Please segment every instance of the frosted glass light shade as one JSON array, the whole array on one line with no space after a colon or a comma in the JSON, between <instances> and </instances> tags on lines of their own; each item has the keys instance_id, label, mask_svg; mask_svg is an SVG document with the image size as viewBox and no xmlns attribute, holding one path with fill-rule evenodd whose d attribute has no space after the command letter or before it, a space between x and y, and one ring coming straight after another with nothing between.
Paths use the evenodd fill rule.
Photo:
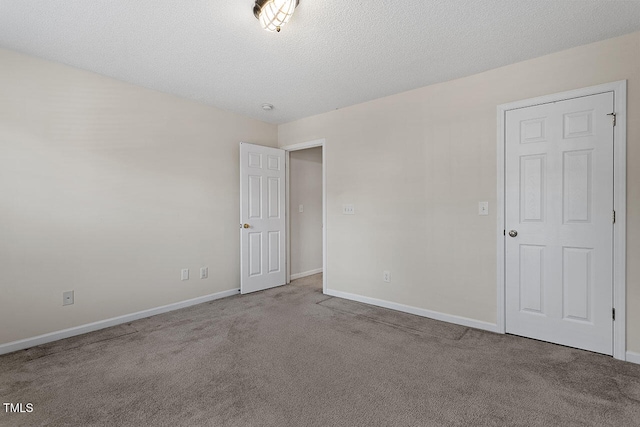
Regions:
<instances>
[{"instance_id":1,"label":"frosted glass light shade","mask_svg":"<svg viewBox=\"0 0 640 427\"><path fill-rule=\"evenodd\" d=\"M263 1L256 2L256 6L259 6L259 11L257 16L263 29L270 31L280 31L281 26L287 23L293 14L299 0L269 0L265 2Z\"/></svg>"}]
</instances>

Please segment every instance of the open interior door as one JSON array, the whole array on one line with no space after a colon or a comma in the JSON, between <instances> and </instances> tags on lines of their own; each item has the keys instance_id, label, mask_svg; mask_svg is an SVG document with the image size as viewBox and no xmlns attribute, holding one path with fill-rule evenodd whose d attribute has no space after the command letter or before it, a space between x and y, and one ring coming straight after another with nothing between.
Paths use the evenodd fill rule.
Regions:
<instances>
[{"instance_id":1,"label":"open interior door","mask_svg":"<svg viewBox=\"0 0 640 427\"><path fill-rule=\"evenodd\" d=\"M285 156L284 150L240 142L240 228L241 264L241 293L245 294L285 284L286 279L285 272Z\"/></svg>"}]
</instances>

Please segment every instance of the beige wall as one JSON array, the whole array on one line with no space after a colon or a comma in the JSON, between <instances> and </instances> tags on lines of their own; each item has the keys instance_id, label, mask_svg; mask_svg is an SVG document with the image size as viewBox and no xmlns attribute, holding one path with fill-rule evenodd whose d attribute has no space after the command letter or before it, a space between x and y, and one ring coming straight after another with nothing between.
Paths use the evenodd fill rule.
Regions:
<instances>
[{"instance_id":1,"label":"beige wall","mask_svg":"<svg viewBox=\"0 0 640 427\"><path fill-rule=\"evenodd\" d=\"M0 325L0 344L238 287L238 141L274 146L277 127L72 68L0 49ZM328 280L329 288L494 323L496 310L495 206L496 200L496 106L502 103L624 79L628 79L627 305L628 349L640 353L640 266L635 260L640 259L640 169L634 166L640 157L640 32L458 79L278 126L280 146L326 137L328 240ZM61 306L62 291L75 289L76 304L66 307ZM477 201L490 201L490 216L477 217ZM355 203L356 216L341 215L342 203ZM208 265L210 279L198 280L198 268ZM180 268L191 268L191 280L179 281ZM382 269L392 271L392 284L382 283Z\"/></svg>"},{"instance_id":2,"label":"beige wall","mask_svg":"<svg viewBox=\"0 0 640 427\"><path fill-rule=\"evenodd\" d=\"M291 212L290 219L291 271L292 275L303 273L322 268L322 146L308 149L290 152L290 200ZM299 204L303 204L303 213L299 212Z\"/></svg>"},{"instance_id":3,"label":"beige wall","mask_svg":"<svg viewBox=\"0 0 640 427\"><path fill-rule=\"evenodd\" d=\"M625 79L628 83L627 304L628 349L640 353L640 249L640 168L635 167L640 158L640 33L576 48L464 78L411 91L279 126L279 146L326 137L328 261L327 276L328 288L492 323L496 322L496 106L503 103ZM490 216L477 216L477 201L490 201ZM356 216L341 215L342 203L355 203ZM392 272L392 283L381 281L384 268Z\"/></svg>"},{"instance_id":4,"label":"beige wall","mask_svg":"<svg viewBox=\"0 0 640 427\"><path fill-rule=\"evenodd\" d=\"M276 146L277 127L162 93L147 90L80 70L0 49L0 340L0 344L239 287L239 180L238 142L243 141ZM62 307L62 291L74 289L75 305ZM191 280L180 281L180 268L191 268ZM199 280L199 267L209 266L209 279Z\"/></svg>"}]
</instances>

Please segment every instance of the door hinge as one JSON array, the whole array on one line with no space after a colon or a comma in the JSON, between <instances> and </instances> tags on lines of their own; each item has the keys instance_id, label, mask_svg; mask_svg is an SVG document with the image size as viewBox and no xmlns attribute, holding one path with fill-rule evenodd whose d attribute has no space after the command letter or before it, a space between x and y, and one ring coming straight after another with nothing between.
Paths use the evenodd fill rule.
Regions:
<instances>
[{"instance_id":1,"label":"door hinge","mask_svg":"<svg viewBox=\"0 0 640 427\"><path fill-rule=\"evenodd\" d=\"M612 318L615 322L615 308L612 308Z\"/></svg>"},{"instance_id":2,"label":"door hinge","mask_svg":"<svg viewBox=\"0 0 640 427\"><path fill-rule=\"evenodd\" d=\"M606 114L612 116L613 122L613 126L616 126L616 113L614 112L612 113Z\"/></svg>"},{"instance_id":3,"label":"door hinge","mask_svg":"<svg viewBox=\"0 0 640 427\"><path fill-rule=\"evenodd\" d=\"M612 217L612 221L615 225L616 219L616 212L617 211L613 210Z\"/></svg>"},{"instance_id":4,"label":"door hinge","mask_svg":"<svg viewBox=\"0 0 640 427\"><path fill-rule=\"evenodd\" d=\"M506 230L503 230L503 235L506 236Z\"/></svg>"}]
</instances>

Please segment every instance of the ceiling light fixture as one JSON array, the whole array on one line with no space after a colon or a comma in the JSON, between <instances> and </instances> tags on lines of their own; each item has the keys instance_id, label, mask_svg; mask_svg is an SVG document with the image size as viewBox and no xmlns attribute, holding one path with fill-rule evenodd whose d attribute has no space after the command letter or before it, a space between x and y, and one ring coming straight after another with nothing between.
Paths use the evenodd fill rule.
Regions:
<instances>
[{"instance_id":1,"label":"ceiling light fixture","mask_svg":"<svg viewBox=\"0 0 640 427\"><path fill-rule=\"evenodd\" d=\"M288 22L299 2L299 0L256 0L253 12L257 19L260 21L262 28L268 31L272 31L280 32L281 27Z\"/></svg>"},{"instance_id":2,"label":"ceiling light fixture","mask_svg":"<svg viewBox=\"0 0 640 427\"><path fill-rule=\"evenodd\" d=\"M266 104L262 104L262 109L266 111L270 111L274 109L274 106L272 104L264 103Z\"/></svg>"}]
</instances>

